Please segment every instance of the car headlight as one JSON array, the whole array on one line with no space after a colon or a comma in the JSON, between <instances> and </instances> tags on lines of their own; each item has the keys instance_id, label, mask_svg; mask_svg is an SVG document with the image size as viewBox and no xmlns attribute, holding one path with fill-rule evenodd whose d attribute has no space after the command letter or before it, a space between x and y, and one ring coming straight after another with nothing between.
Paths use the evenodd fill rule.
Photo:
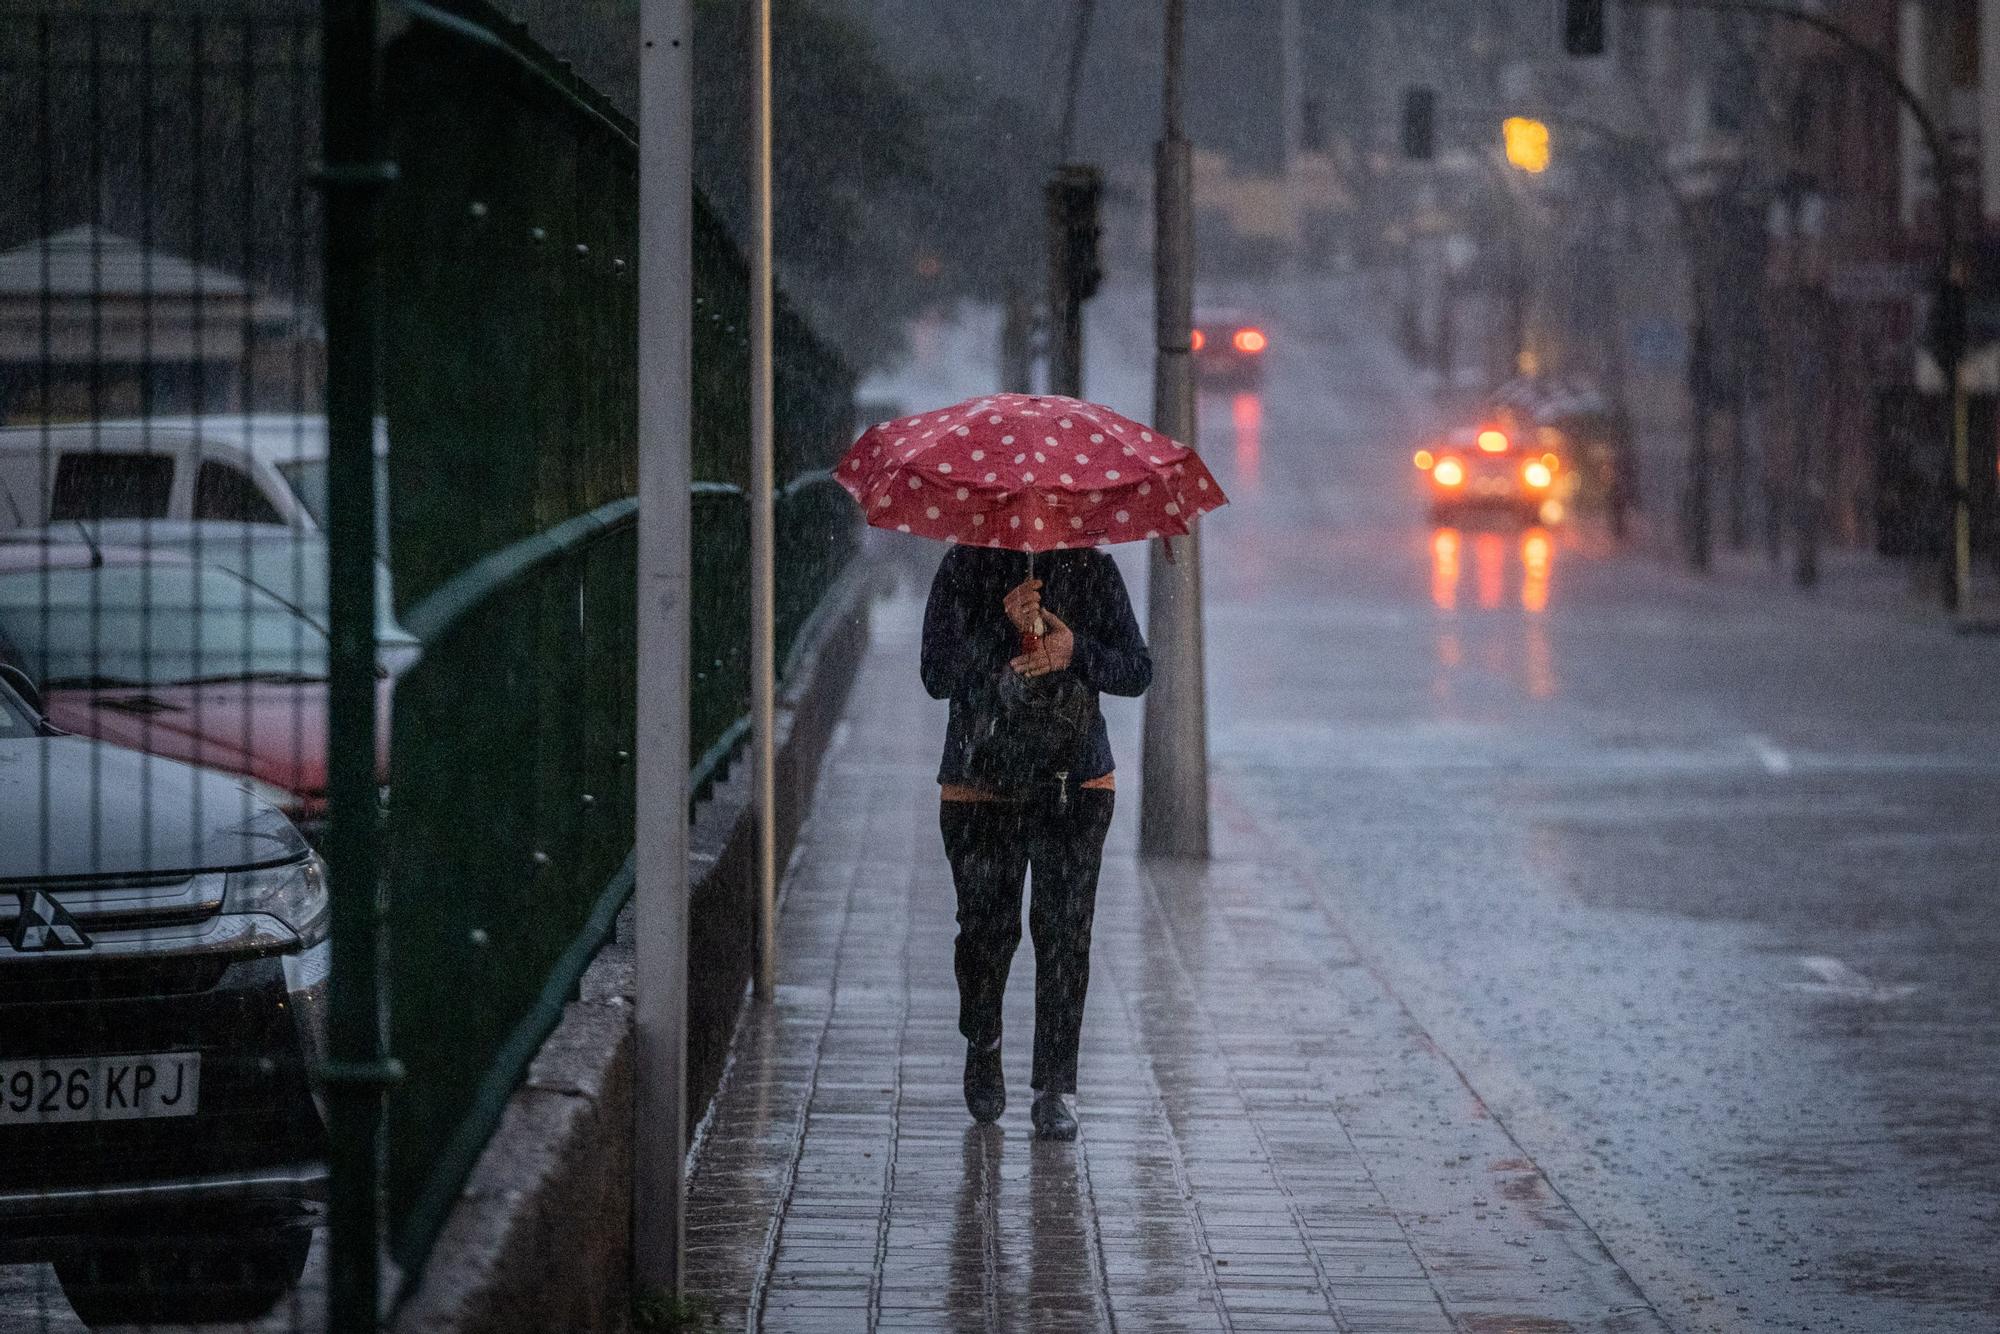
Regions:
<instances>
[{"instance_id":1,"label":"car headlight","mask_svg":"<svg viewBox=\"0 0 2000 1334\"><path fill-rule=\"evenodd\" d=\"M325 939L328 932L330 905L325 867L316 855L295 862L228 873L222 912L239 914L258 913L273 916L290 928L308 950Z\"/></svg>"}]
</instances>

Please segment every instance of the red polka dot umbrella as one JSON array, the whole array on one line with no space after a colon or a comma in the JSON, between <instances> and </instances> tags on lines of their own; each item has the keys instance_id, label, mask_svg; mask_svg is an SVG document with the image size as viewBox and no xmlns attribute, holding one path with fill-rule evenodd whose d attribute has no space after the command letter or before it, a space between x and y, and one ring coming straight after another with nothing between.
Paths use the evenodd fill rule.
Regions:
<instances>
[{"instance_id":1,"label":"red polka dot umbrella","mask_svg":"<svg viewBox=\"0 0 2000 1334\"><path fill-rule=\"evenodd\" d=\"M1184 535L1195 516L1225 504L1227 499L1194 450L1102 406L1069 397L998 394L869 427L837 465L837 480L862 505L871 525L944 541L1025 551L1033 553Z\"/></svg>"}]
</instances>

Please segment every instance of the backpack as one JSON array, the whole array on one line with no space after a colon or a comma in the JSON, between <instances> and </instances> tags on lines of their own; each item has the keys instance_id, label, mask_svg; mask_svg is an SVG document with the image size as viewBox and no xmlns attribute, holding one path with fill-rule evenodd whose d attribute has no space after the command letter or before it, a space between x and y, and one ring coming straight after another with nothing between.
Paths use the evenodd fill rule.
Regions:
<instances>
[{"instance_id":1,"label":"backpack","mask_svg":"<svg viewBox=\"0 0 2000 1334\"><path fill-rule=\"evenodd\" d=\"M1069 769L1087 739L1096 714L1096 692L1071 671L1058 671L1030 680L1009 669L995 687L977 699L967 732L966 775L971 782L1004 796L1021 796L1054 782L1059 803L1066 805L1071 782Z\"/></svg>"}]
</instances>

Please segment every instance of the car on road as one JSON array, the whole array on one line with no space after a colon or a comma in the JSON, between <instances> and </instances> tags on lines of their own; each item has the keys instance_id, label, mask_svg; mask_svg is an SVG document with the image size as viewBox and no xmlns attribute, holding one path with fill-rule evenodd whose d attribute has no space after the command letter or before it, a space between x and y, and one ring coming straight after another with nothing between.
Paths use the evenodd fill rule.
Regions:
<instances>
[{"instance_id":1,"label":"car on road","mask_svg":"<svg viewBox=\"0 0 2000 1334\"><path fill-rule=\"evenodd\" d=\"M1252 390L1262 385L1264 359L1270 345L1270 334L1253 316L1239 310L1197 310L1190 341L1197 381L1202 388Z\"/></svg>"},{"instance_id":2,"label":"car on road","mask_svg":"<svg viewBox=\"0 0 2000 1334\"><path fill-rule=\"evenodd\" d=\"M1415 453L1414 464L1424 476L1432 522L1446 523L1484 512L1518 516L1523 522L1551 524L1563 518L1566 497L1575 487L1558 454L1550 450L1518 448L1508 433L1494 426L1456 428Z\"/></svg>"},{"instance_id":3,"label":"car on road","mask_svg":"<svg viewBox=\"0 0 2000 1334\"><path fill-rule=\"evenodd\" d=\"M324 628L293 604L214 564L199 564L176 552L86 542L64 543L0 543L0 662L18 667L38 686L51 719L64 730L239 776L316 840L325 818L328 637ZM387 719L392 681L385 670L379 676L378 716ZM386 726L378 743L378 770L387 771Z\"/></svg>"},{"instance_id":4,"label":"car on road","mask_svg":"<svg viewBox=\"0 0 2000 1334\"><path fill-rule=\"evenodd\" d=\"M323 865L288 819L247 781L63 732L49 719L33 686L15 667L0 667L0 1264L52 1263L68 1301L88 1325L252 1319L268 1309L299 1280L326 1180L323 1112L311 1073L325 1052L325 992L329 966L327 882Z\"/></svg>"}]
</instances>

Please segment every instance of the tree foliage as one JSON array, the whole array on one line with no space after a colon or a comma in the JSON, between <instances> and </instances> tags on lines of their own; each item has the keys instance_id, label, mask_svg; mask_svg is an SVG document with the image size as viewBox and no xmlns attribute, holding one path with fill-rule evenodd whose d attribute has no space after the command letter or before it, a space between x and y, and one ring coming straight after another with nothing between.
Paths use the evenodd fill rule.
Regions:
<instances>
[{"instance_id":1,"label":"tree foliage","mask_svg":"<svg viewBox=\"0 0 2000 1334\"><path fill-rule=\"evenodd\" d=\"M773 35L775 244L781 282L818 328L864 370L894 360L909 319L967 296L991 297L1013 273L1036 281L1035 240L1040 225L1041 118L962 79L937 77L912 86L890 69L870 32L822 0L787 0L777 6ZM748 234L749 6L737 0L701 0L696 12L696 174L706 193L739 236Z\"/></svg>"}]
</instances>

